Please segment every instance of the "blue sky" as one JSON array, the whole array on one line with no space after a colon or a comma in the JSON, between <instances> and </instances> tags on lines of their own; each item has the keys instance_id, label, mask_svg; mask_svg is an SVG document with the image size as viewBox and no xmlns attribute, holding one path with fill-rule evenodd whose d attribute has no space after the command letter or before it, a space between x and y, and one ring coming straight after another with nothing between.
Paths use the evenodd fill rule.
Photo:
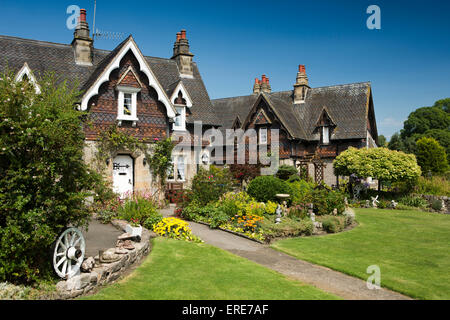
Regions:
<instances>
[{"instance_id":1,"label":"blue sky","mask_svg":"<svg viewBox=\"0 0 450 320\"><path fill-rule=\"evenodd\" d=\"M367 81L372 82L376 115L379 133L390 137L394 132L399 130L410 112L419 107L432 105L436 100L450 97L450 20L448 16L450 1L414 1L410 0L382 1L371 0L311 1L252 1L117 1L97 0L96 26L101 30L132 34L145 55L170 58L176 33L183 28L187 29L187 36L211 98L216 98L251 94L254 78L265 74L269 77L273 91L288 90L294 85L298 64L304 64L312 87ZM66 28L67 6L74 4L87 9L88 21L92 29L94 0L46 1L1 1L2 17L0 21L0 34L63 43L71 43L73 31ZM366 27L367 7L374 4L381 8L381 30L370 30ZM94 47L105 49L112 49L120 42L112 40L97 40Z\"/></svg>"}]
</instances>

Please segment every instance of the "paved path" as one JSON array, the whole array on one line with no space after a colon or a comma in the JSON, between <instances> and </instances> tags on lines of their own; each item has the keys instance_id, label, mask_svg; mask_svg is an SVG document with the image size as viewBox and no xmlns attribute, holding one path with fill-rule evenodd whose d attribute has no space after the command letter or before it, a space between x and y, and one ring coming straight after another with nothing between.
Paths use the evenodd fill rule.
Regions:
<instances>
[{"instance_id":1,"label":"paved path","mask_svg":"<svg viewBox=\"0 0 450 320\"><path fill-rule=\"evenodd\" d=\"M207 243L248 259L285 275L339 296L345 299L354 300L395 300L412 299L403 295L383 288L378 290L369 290L364 281L327 268L303 261L273 249L268 246L216 229L211 229L207 226L198 223L190 222L190 226L193 232Z\"/></svg>"},{"instance_id":2,"label":"paved path","mask_svg":"<svg viewBox=\"0 0 450 320\"><path fill-rule=\"evenodd\" d=\"M88 232L82 230L86 243L86 250L85 257L96 256L99 252L99 250L104 250L115 247L118 236L124 232L119 230L110 224L101 224L97 219L92 219L89 225Z\"/></svg>"},{"instance_id":3,"label":"paved path","mask_svg":"<svg viewBox=\"0 0 450 320\"><path fill-rule=\"evenodd\" d=\"M274 270L289 277L314 286L322 290L336 295L349 300L409 300L411 298L384 288L377 290L369 290L366 285L366 281L320 266L298 259L273 249L268 246L216 229L211 229L207 226L193 222L189 222L191 228L194 234L198 236L207 243L220 248ZM162 215L165 217L172 216L174 208L173 207L161 210Z\"/></svg>"}]
</instances>

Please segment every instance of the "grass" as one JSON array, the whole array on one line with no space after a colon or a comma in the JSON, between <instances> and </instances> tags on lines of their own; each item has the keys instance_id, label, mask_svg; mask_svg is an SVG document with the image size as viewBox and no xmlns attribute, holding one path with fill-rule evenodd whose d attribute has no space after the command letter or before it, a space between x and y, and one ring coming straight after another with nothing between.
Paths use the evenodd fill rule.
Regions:
<instances>
[{"instance_id":1,"label":"grass","mask_svg":"<svg viewBox=\"0 0 450 320\"><path fill-rule=\"evenodd\" d=\"M244 300L248 299L263 300L336 299L337 297L319 290L314 287L292 280L276 272L225 251L206 244L199 244L164 238L155 238L153 242L153 250L143 263L131 275L91 296L84 297L81 299L100 300L121 300L145 300L196 300L200 299L209 300Z\"/></svg>"},{"instance_id":2,"label":"grass","mask_svg":"<svg viewBox=\"0 0 450 320\"><path fill-rule=\"evenodd\" d=\"M381 286L397 291L418 299L450 299L450 216L441 214L415 211L360 209L356 209L357 221L361 224L356 228L346 232L318 237L298 238L282 240L273 244L274 248L303 260L328 267L366 280L369 276L366 272L367 267L371 265L379 265L381 273Z\"/></svg>"}]
</instances>

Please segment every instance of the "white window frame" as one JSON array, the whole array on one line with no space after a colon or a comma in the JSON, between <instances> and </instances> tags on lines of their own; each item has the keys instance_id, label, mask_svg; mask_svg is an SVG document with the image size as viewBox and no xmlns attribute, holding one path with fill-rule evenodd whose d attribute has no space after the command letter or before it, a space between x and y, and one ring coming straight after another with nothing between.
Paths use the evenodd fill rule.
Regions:
<instances>
[{"instance_id":1,"label":"white window frame","mask_svg":"<svg viewBox=\"0 0 450 320\"><path fill-rule=\"evenodd\" d=\"M117 118L120 126L122 121L132 121L134 127L137 121L139 120L137 116L137 94L142 90L139 88L121 86L117 86L118 94L118 111ZM131 103L132 101L131 110L131 115L124 115L124 106L125 94L131 94Z\"/></svg>"},{"instance_id":2,"label":"white window frame","mask_svg":"<svg viewBox=\"0 0 450 320\"><path fill-rule=\"evenodd\" d=\"M267 144L268 142L268 138L267 136L268 132L267 128L260 128L259 131L259 143L262 144ZM265 139L263 139L263 136L265 136ZM262 134L265 133L265 135Z\"/></svg>"},{"instance_id":3,"label":"white window frame","mask_svg":"<svg viewBox=\"0 0 450 320\"><path fill-rule=\"evenodd\" d=\"M183 105L175 105L176 112L181 114L177 115L174 119L173 128L174 131L185 131L186 129L186 107ZM180 123L181 123L178 127L176 124L177 118L180 119Z\"/></svg>"},{"instance_id":4,"label":"white window frame","mask_svg":"<svg viewBox=\"0 0 450 320\"><path fill-rule=\"evenodd\" d=\"M330 134L329 127L327 126L323 126L322 129L322 144L326 145L330 143Z\"/></svg>"}]
</instances>

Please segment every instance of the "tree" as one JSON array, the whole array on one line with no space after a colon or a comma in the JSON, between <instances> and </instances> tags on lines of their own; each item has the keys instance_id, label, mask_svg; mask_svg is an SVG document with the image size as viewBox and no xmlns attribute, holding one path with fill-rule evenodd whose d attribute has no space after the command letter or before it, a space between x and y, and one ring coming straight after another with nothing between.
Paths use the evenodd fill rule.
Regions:
<instances>
[{"instance_id":1,"label":"tree","mask_svg":"<svg viewBox=\"0 0 450 320\"><path fill-rule=\"evenodd\" d=\"M450 112L450 98L445 98L447 99L442 99L435 102L434 107L439 107L443 110L448 113Z\"/></svg>"},{"instance_id":2,"label":"tree","mask_svg":"<svg viewBox=\"0 0 450 320\"><path fill-rule=\"evenodd\" d=\"M429 172L436 174L440 174L446 172L448 169L447 156L445 150L435 139L431 138L423 137L417 141L417 159L418 163L422 169L423 174L427 174Z\"/></svg>"},{"instance_id":3,"label":"tree","mask_svg":"<svg viewBox=\"0 0 450 320\"><path fill-rule=\"evenodd\" d=\"M101 180L101 176L91 170L83 160L84 136L81 113L73 107L78 100L79 93L69 88L68 83L60 81L51 75L47 75L39 82L41 94L37 94L33 84L27 81L15 82L13 74L2 74L0 78L0 281L23 282L31 281L51 275L51 246L63 229L70 225L77 226L84 226L88 224L90 214L85 201Z\"/></svg>"},{"instance_id":4,"label":"tree","mask_svg":"<svg viewBox=\"0 0 450 320\"><path fill-rule=\"evenodd\" d=\"M404 127L401 131L401 137L404 139L412 136L415 134L422 134L429 130L434 129L444 129L449 130L450 126L450 114L446 112L440 107L424 107L416 110L411 113L408 118L404 123Z\"/></svg>"},{"instance_id":5,"label":"tree","mask_svg":"<svg viewBox=\"0 0 450 320\"><path fill-rule=\"evenodd\" d=\"M447 98L436 101L432 107L426 107L420 108L412 112L404 123L404 127L401 131L400 135L397 133L392 136L388 145L388 149L402 151L408 153L412 153L416 154L416 143L418 139L425 137L431 137L438 141L440 145L445 148L447 156L447 161L450 161L450 115L449 110L450 102L450 98Z\"/></svg>"},{"instance_id":6,"label":"tree","mask_svg":"<svg viewBox=\"0 0 450 320\"><path fill-rule=\"evenodd\" d=\"M381 181L397 182L398 181L413 182L420 176L421 170L417 163L414 155L382 148L358 149L351 147L343 152L334 160L333 165L336 175L350 176L355 175L361 178L373 177Z\"/></svg>"},{"instance_id":7,"label":"tree","mask_svg":"<svg viewBox=\"0 0 450 320\"><path fill-rule=\"evenodd\" d=\"M397 132L393 134L388 144L388 147L390 150L403 151L405 150L405 147L404 142L398 132Z\"/></svg>"},{"instance_id":8,"label":"tree","mask_svg":"<svg viewBox=\"0 0 450 320\"><path fill-rule=\"evenodd\" d=\"M381 147L387 147L388 144L387 141L386 137L383 135L379 135L378 138L378 146Z\"/></svg>"}]
</instances>

